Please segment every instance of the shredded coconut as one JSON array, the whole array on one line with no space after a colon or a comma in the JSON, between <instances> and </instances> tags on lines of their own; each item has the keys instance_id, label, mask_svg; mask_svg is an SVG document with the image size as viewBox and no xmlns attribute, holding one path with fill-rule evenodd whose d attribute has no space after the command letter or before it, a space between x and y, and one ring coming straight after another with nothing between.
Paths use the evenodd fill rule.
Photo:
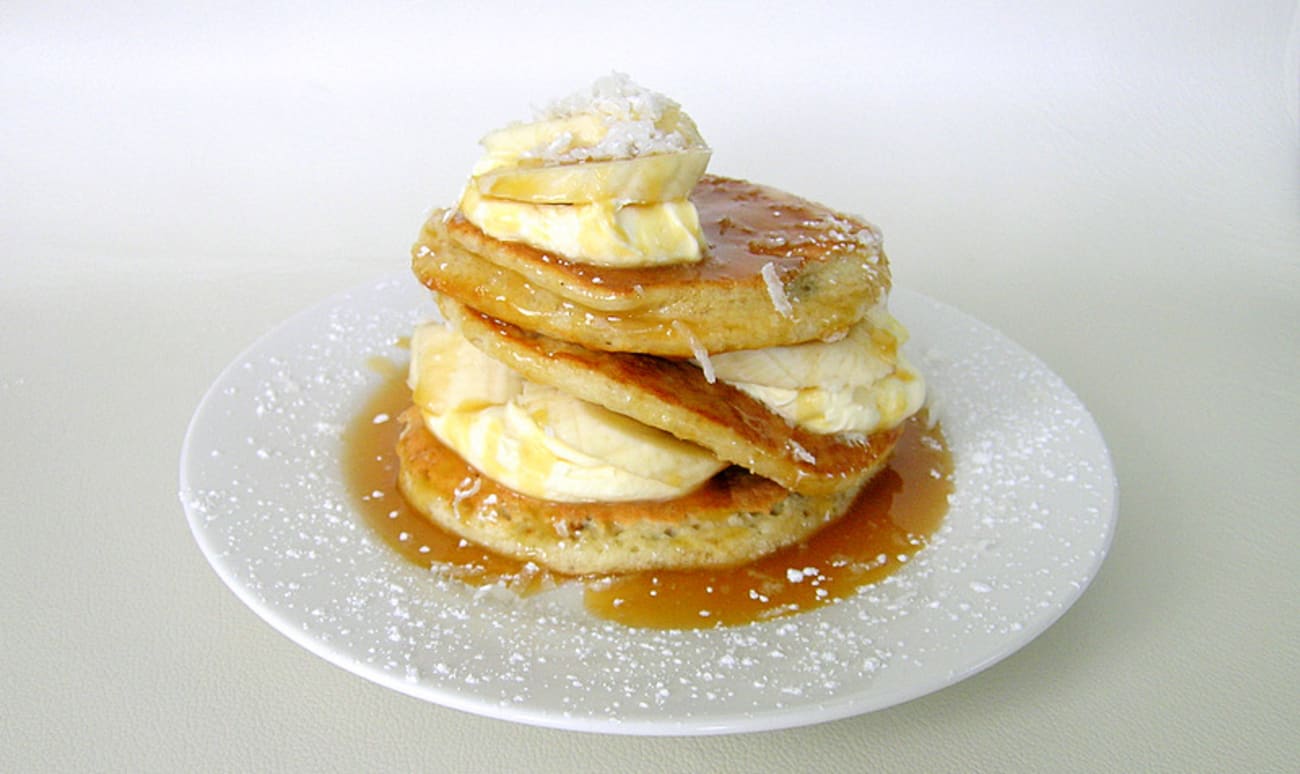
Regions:
<instances>
[{"instance_id":1,"label":"shredded coconut","mask_svg":"<svg viewBox=\"0 0 1300 774\"><path fill-rule=\"evenodd\" d=\"M685 323L675 319L672 324L674 330L686 339L696 361L703 371L708 383L713 384L716 380L716 375L708 352Z\"/></svg>"},{"instance_id":2,"label":"shredded coconut","mask_svg":"<svg viewBox=\"0 0 1300 774\"><path fill-rule=\"evenodd\" d=\"M585 114L597 116L606 126L607 132L598 144L590 146L575 145L571 136L566 132L547 145L525 153L524 157L536 157L548 163L568 163L591 160L629 158L646 155L680 152L699 145L697 137L692 137L694 126L681 112L680 105L664 95L644 88L633 82L628 75L617 72L593 82L591 86L534 111L537 121L561 120ZM674 113L680 114L677 120L671 120Z\"/></svg>"},{"instance_id":3,"label":"shredded coconut","mask_svg":"<svg viewBox=\"0 0 1300 774\"><path fill-rule=\"evenodd\" d=\"M816 465L816 458L803 446L793 439L789 439L788 445L796 459L811 465Z\"/></svg>"},{"instance_id":4,"label":"shredded coconut","mask_svg":"<svg viewBox=\"0 0 1300 774\"><path fill-rule=\"evenodd\" d=\"M625 73L615 72L598 79L591 85L535 111L535 117L539 120L560 119L591 112L625 120L635 117L659 118L668 110L680 107L677 103L664 95L639 86Z\"/></svg>"},{"instance_id":5,"label":"shredded coconut","mask_svg":"<svg viewBox=\"0 0 1300 774\"><path fill-rule=\"evenodd\" d=\"M777 275L775 265L769 261L761 268L761 274L765 282L769 296L776 310L784 317L791 318L793 313L793 308L785 293L784 287Z\"/></svg>"},{"instance_id":6,"label":"shredded coconut","mask_svg":"<svg viewBox=\"0 0 1300 774\"><path fill-rule=\"evenodd\" d=\"M869 248L878 248L882 242L881 232L874 226L868 224L854 234L855 239L863 246Z\"/></svg>"}]
</instances>

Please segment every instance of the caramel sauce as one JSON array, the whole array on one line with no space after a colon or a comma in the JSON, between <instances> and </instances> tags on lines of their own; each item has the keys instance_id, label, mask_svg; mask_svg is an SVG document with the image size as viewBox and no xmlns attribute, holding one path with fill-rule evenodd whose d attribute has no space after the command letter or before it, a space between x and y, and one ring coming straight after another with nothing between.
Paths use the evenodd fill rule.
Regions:
<instances>
[{"instance_id":1,"label":"caramel sauce","mask_svg":"<svg viewBox=\"0 0 1300 774\"><path fill-rule=\"evenodd\" d=\"M924 547L945 516L952 487L952 460L939 426L927 427L920 418L910 420L888 467L873 479L845 515L802 542L743 566L710 571L636 573L589 583L585 597L587 608L600 617L629 625L659 628L698 628L749 623L813 609L854 594L858 589L894 573Z\"/></svg>"},{"instance_id":2,"label":"caramel sauce","mask_svg":"<svg viewBox=\"0 0 1300 774\"><path fill-rule=\"evenodd\" d=\"M814 609L846 597L902 568L925 545L944 520L952 487L952 458L939 425L928 426L921 416L909 421L890 463L859 496L849 513L803 542L746 565L719 570L646 572L612 576L568 578L475 545L429 522L408 506L397 488L398 463L394 449L399 428L396 418L410 403L409 389L398 375L405 369L371 362L371 368L388 377L344 431L343 473L349 490L365 522L405 559L472 585L506 583L523 596L566 582L583 583L585 608L598 617L631 626L659 628L705 628L746 624Z\"/></svg>"},{"instance_id":3,"label":"caramel sauce","mask_svg":"<svg viewBox=\"0 0 1300 774\"><path fill-rule=\"evenodd\" d=\"M364 521L405 559L427 569L438 563L452 578L481 585L507 580L524 594L544 588L544 574L518 561L469 542L433 524L409 506L397 488L398 460L394 450L400 426L396 417L410 405L410 390L399 374L405 370L385 358L372 358L369 367L387 378L344 431L342 460L345 483Z\"/></svg>"},{"instance_id":4,"label":"caramel sauce","mask_svg":"<svg viewBox=\"0 0 1300 774\"><path fill-rule=\"evenodd\" d=\"M850 222L828 209L783 191L739 180L705 175L690 195L698 210L702 233L708 246L700 263L669 266L612 269L566 262L566 268L579 281L597 283L609 292L632 291L639 286L666 283L727 283L757 277L766 263L774 263L779 273L787 266L796 267L806 261L823 259L830 253L862 249L853 236L865 225Z\"/></svg>"}]
</instances>

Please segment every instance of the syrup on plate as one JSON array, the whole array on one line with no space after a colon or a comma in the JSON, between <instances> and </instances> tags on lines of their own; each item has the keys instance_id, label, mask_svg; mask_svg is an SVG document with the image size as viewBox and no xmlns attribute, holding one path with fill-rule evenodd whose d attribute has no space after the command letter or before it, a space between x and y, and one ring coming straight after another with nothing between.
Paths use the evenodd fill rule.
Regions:
<instances>
[{"instance_id":1,"label":"syrup on plate","mask_svg":"<svg viewBox=\"0 0 1300 774\"><path fill-rule=\"evenodd\" d=\"M865 488L846 515L802 542L748 564L731 568L691 571L651 571L621 575L570 578L545 571L531 563L503 556L440 529L408 506L397 488L396 418L411 402L402 367L387 361L370 365L387 378L345 431L343 462L345 481L365 522L405 559L476 586L503 583L525 596L565 582L583 583L585 608L598 617L632 626L663 628L704 628L745 624L806 611L834 602L897 571L924 546L942 523L952 488L952 459L940 425L927 423L924 414L910 419L888 467Z\"/></svg>"}]
</instances>

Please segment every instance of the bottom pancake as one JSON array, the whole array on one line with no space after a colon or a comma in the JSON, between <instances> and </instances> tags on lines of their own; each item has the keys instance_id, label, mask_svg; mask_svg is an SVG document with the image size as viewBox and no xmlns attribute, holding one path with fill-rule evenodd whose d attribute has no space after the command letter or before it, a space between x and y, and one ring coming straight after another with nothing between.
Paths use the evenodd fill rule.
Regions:
<instances>
[{"instance_id":1,"label":"bottom pancake","mask_svg":"<svg viewBox=\"0 0 1300 774\"><path fill-rule=\"evenodd\" d=\"M417 410L412 408L402 414L403 429L396 449L400 463L399 489L412 507L441 527L500 553L567 574L621 573L655 569L686 569L729 566L747 562L802 540L845 513L867 481L887 463L888 454L833 493L812 496L793 493L771 481L735 467L728 468L695 491L672 500L613 503L561 503L524 496L485 477L437 440L425 427Z\"/></svg>"}]
</instances>

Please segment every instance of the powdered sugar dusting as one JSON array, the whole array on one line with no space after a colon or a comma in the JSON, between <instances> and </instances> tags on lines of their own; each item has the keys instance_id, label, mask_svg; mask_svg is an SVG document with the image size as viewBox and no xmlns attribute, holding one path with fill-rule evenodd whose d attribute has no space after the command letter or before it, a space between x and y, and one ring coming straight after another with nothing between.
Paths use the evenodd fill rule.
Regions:
<instances>
[{"instance_id":1,"label":"powdered sugar dusting","mask_svg":"<svg viewBox=\"0 0 1300 774\"><path fill-rule=\"evenodd\" d=\"M524 599L502 586L473 588L420 569L398 557L352 513L340 472L340 432L383 377L364 365L370 357L405 358L394 342L434 311L425 291L404 275L340 296L286 323L245 353L219 378L195 415L182 456L181 498L197 540L219 574L246 603L287 636L324 658L393 689L467 711L555 727L638 734L702 734L798 725L877 709L943 687L1013 652L1055 620L1087 586L1107 549L1114 515L1114 483L1104 445L1086 411L1053 374L1026 352L974 320L919 296L896 289L891 307L912 331L911 355L942 399L943 421L956 466L951 514L930 545L909 558L907 568L852 598L799 616L729 629L678 631L637 630L592 618L582 610L576 586Z\"/></svg>"}]
</instances>

